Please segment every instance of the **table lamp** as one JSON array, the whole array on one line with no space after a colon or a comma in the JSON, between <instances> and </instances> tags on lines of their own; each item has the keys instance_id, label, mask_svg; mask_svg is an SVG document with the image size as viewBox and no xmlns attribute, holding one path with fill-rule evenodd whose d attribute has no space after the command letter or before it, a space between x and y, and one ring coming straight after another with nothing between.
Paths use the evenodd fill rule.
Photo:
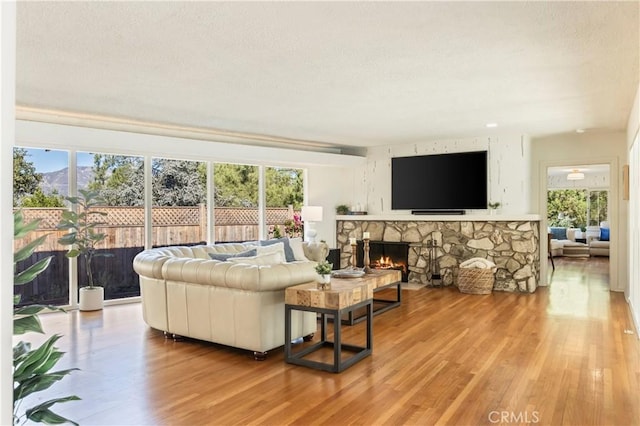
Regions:
<instances>
[{"instance_id":1,"label":"table lamp","mask_svg":"<svg viewBox=\"0 0 640 426\"><path fill-rule=\"evenodd\" d=\"M315 238L317 235L317 231L313 227L313 222L321 222L323 219L323 206L303 206L301 212L302 219L304 223L305 236L305 240L309 242L315 242Z\"/></svg>"}]
</instances>

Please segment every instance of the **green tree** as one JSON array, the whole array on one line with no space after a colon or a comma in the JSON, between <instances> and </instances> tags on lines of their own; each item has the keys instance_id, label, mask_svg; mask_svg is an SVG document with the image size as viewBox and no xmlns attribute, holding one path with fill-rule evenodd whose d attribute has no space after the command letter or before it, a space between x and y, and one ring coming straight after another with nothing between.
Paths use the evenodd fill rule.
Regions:
<instances>
[{"instance_id":1,"label":"green tree","mask_svg":"<svg viewBox=\"0 0 640 426\"><path fill-rule=\"evenodd\" d=\"M95 154L92 170L94 174L93 179L88 186L89 189L100 193L101 197L108 206L142 206L144 203L144 162L142 158L138 157Z\"/></svg>"},{"instance_id":2,"label":"green tree","mask_svg":"<svg viewBox=\"0 0 640 426\"><path fill-rule=\"evenodd\" d=\"M258 168L255 166L220 163L215 165L214 169L215 205L221 207L258 207Z\"/></svg>"},{"instance_id":3,"label":"green tree","mask_svg":"<svg viewBox=\"0 0 640 426\"><path fill-rule=\"evenodd\" d=\"M55 190L50 194L48 195L43 192L41 188L38 187L33 194L25 196L21 201L21 207L63 207L65 206L63 197Z\"/></svg>"},{"instance_id":4,"label":"green tree","mask_svg":"<svg viewBox=\"0 0 640 426\"><path fill-rule=\"evenodd\" d=\"M35 193L42 181L42 173L37 173L33 162L26 160L29 155L26 149L22 148L13 148L13 203L14 207L20 206L23 198L27 196Z\"/></svg>"},{"instance_id":5,"label":"green tree","mask_svg":"<svg viewBox=\"0 0 640 426\"><path fill-rule=\"evenodd\" d=\"M581 228L586 226L587 220L587 191L582 189L564 189L560 190L548 190L547 207L548 222L550 226L575 227Z\"/></svg>"},{"instance_id":6,"label":"green tree","mask_svg":"<svg viewBox=\"0 0 640 426\"><path fill-rule=\"evenodd\" d=\"M154 159L152 166L153 205L162 206L193 206L206 202L206 163L194 161L162 159ZM137 206L144 204L144 166L142 158L95 154L93 167L94 177L88 189L98 192L108 205ZM258 207L258 166L217 163L214 168L214 202L216 206L233 207ZM303 203L303 171L299 169L268 167L266 171L266 199L268 207L280 207L290 205L299 208Z\"/></svg>"},{"instance_id":7,"label":"green tree","mask_svg":"<svg viewBox=\"0 0 640 426\"><path fill-rule=\"evenodd\" d=\"M202 184L201 172L199 168L201 163L193 161L186 161L163 159L156 159L153 163L152 172L153 180L152 191L154 204L161 206L195 206L206 201L206 196L205 185Z\"/></svg>"},{"instance_id":8,"label":"green tree","mask_svg":"<svg viewBox=\"0 0 640 426\"><path fill-rule=\"evenodd\" d=\"M265 170L266 182L265 186L267 207L280 207L292 205L296 208L302 207L303 201L303 172L301 169L281 168L274 168L270 167Z\"/></svg>"}]
</instances>

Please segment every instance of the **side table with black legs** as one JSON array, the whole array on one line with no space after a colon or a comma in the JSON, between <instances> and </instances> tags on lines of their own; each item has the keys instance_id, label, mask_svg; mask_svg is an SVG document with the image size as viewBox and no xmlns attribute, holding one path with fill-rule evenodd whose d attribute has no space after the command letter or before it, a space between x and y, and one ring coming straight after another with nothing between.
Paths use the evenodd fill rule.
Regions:
<instances>
[{"instance_id":1,"label":"side table with black legs","mask_svg":"<svg viewBox=\"0 0 640 426\"><path fill-rule=\"evenodd\" d=\"M331 289L327 290L318 290L315 282L288 287L285 292L285 362L331 372L338 373L371 354L373 349L373 284L369 282L351 282L347 280L332 280ZM321 330L320 341L310 346L305 347L294 354L291 339L291 310L311 311L320 314ZM342 342L342 323L339 319L345 314L361 308L366 310L366 325L365 329L366 337L366 346L358 346ZM326 347L333 348L333 363L327 363L309 359L307 356ZM333 341L327 339L328 317L332 317L333 327ZM354 353L350 357L343 359L343 351Z\"/></svg>"}]
</instances>

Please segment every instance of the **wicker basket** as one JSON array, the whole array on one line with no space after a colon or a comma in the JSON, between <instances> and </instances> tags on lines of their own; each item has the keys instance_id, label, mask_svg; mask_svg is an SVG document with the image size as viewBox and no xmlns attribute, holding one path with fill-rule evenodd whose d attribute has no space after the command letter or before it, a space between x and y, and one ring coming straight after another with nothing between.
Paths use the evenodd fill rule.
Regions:
<instances>
[{"instance_id":1,"label":"wicker basket","mask_svg":"<svg viewBox=\"0 0 640 426\"><path fill-rule=\"evenodd\" d=\"M494 274L492 269L468 268L460 268L459 270L457 283L460 292L471 294L491 294L494 283Z\"/></svg>"}]
</instances>

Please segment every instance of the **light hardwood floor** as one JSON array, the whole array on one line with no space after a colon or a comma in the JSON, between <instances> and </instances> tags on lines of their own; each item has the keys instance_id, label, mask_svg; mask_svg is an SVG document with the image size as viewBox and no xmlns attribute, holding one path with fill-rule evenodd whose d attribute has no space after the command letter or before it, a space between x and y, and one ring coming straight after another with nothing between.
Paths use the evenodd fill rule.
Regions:
<instances>
[{"instance_id":1,"label":"light hardwood floor","mask_svg":"<svg viewBox=\"0 0 640 426\"><path fill-rule=\"evenodd\" d=\"M403 290L403 305L374 318L374 353L339 375L283 363L283 349L274 350L264 362L255 362L250 353L194 340L175 342L143 324L139 304L106 307L102 312L50 314L43 317L46 332L64 334L59 346L68 352L60 364L81 368L49 390L57 396L75 393L84 400L60 405L55 410L83 424L134 425L327 424L434 425L531 424L554 425L640 425L640 345L636 334L624 333L633 328L623 294L607 291L607 259L567 260L557 259L551 287L538 289L534 294L510 294L498 292L485 296L460 294L455 288ZM357 342L364 323L345 328L344 339Z\"/></svg>"}]
</instances>

